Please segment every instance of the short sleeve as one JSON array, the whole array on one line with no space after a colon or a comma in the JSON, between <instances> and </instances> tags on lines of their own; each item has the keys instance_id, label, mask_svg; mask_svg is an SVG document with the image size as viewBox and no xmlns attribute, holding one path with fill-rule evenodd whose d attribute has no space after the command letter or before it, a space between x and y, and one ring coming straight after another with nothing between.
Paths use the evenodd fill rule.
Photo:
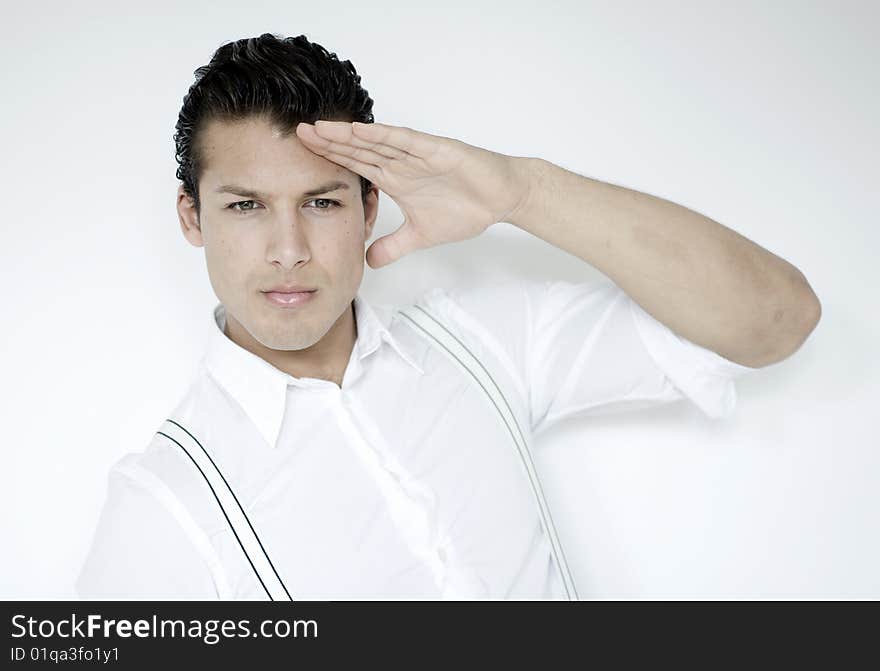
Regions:
<instances>
[{"instance_id":1,"label":"short sleeve","mask_svg":"<svg viewBox=\"0 0 880 671\"><path fill-rule=\"evenodd\" d=\"M732 413L736 404L735 377L754 369L729 360L678 335L643 309L617 285L609 281L582 283L556 281L528 287L528 299L536 304L532 351L528 371L533 413L533 431L538 431L566 417L577 415L594 415L645 408L683 399L689 400L708 418L724 418Z\"/></svg>"},{"instance_id":2,"label":"short sleeve","mask_svg":"<svg viewBox=\"0 0 880 671\"><path fill-rule=\"evenodd\" d=\"M682 337L651 316L610 279L581 283L562 281L538 281L522 278L507 283L449 291L449 296L503 348L508 361L515 367L527 392L532 433L539 432L568 417L599 415L635 410L687 399L709 418L725 418L733 412L736 402L734 379L753 368L741 365Z\"/></svg>"},{"instance_id":3,"label":"short sleeve","mask_svg":"<svg viewBox=\"0 0 880 671\"><path fill-rule=\"evenodd\" d=\"M198 533L185 511L168 506L168 492L160 489L164 486L157 480L152 480L146 470L129 467L124 471L117 465L109 473L107 496L101 511L93 541L75 584L75 592L82 599L177 600L216 600L218 595L216 576L218 567L211 557L212 550L206 546L206 537L193 536Z\"/></svg>"}]
</instances>

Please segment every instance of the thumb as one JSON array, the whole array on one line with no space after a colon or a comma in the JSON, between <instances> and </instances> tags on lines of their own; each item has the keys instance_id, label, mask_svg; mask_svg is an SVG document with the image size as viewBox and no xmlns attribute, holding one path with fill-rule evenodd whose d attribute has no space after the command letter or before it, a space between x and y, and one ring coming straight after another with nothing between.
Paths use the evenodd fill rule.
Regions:
<instances>
[{"instance_id":1,"label":"thumb","mask_svg":"<svg viewBox=\"0 0 880 671\"><path fill-rule=\"evenodd\" d=\"M376 269L390 264L407 254L424 246L420 237L412 226L405 222L401 227L392 233L381 237L374 241L368 248L366 252L366 260L372 269Z\"/></svg>"}]
</instances>

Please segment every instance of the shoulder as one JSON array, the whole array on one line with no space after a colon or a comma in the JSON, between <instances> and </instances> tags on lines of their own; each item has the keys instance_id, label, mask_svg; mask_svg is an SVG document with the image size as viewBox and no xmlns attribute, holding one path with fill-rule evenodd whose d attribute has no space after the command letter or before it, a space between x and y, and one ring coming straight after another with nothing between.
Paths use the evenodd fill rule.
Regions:
<instances>
[{"instance_id":1,"label":"shoulder","mask_svg":"<svg viewBox=\"0 0 880 671\"><path fill-rule=\"evenodd\" d=\"M424 317L426 326L433 326L450 335L456 345L464 346L501 387L515 390L516 395L523 399L527 397L527 371L533 334L532 327L541 297L546 288L546 282L522 277L476 284L434 288L422 293L409 309Z\"/></svg>"},{"instance_id":2,"label":"shoulder","mask_svg":"<svg viewBox=\"0 0 880 671\"><path fill-rule=\"evenodd\" d=\"M144 452L126 454L112 465L108 473L106 496L89 549L75 582L75 589L80 598L168 599L194 597L205 599L216 598L218 586L226 586L208 534L192 512L193 505L187 502L186 487L173 489L173 468L157 466L156 457L169 450L156 439Z\"/></svg>"},{"instance_id":3,"label":"shoulder","mask_svg":"<svg viewBox=\"0 0 880 671\"><path fill-rule=\"evenodd\" d=\"M210 535L223 528L210 487L187 452L191 448L177 441L163 430L167 425L167 421L153 434L145 450L127 453L112 464L108 472L108 504L122 509L127 508L130 515L149 514L156 510L163 509L178 521L185 520Z\"/></svg>"},{"instance_id":4,"label":"shoulder","mask_svg":"<svg viewBox=\"0 0 880 671\"><path fill-rule=\"evenodd\" d=\"M620 288L609 279L597 279L581 282L562 280L546 280L523 277L517 277L505 280L495 280L482 284L459 285L449 288L434 288L421 295L415 303L448 316L459 316L464 312L469 317L498 325L498 330L504 330L505 326L518 327L523 320L533 323L540 318L549 318L564 311L574 303L584 301L603 303L629 298Z\"/></svg>"}]
</instances>

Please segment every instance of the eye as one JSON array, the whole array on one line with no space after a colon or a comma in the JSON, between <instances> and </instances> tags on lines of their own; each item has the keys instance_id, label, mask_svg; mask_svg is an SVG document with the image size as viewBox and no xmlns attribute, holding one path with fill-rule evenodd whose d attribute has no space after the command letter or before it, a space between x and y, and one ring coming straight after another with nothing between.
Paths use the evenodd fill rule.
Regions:
<instances>
[{"instance_id":1,"label":"eye","mask_svg":"<svg viewBox=\"0 0 880 671\"><path fill-rule=\"evenodd\" d=\"M240 213L250 211L251 211L255 208L250 207L242 209L237 207L235 207L244 204L255 204L256 202L252 200L247 200L245 201L240 201L232 203L226 206L226 209L230 209Z\"/></svg>"},{"instance_id":2,"label":"eye","mask_svg":"<svg viewBox=\"0 0 880 671\"><path fill-rule=\"evenodd\" d=\"M256 209L253 205L257 205L256 201L250 200L246 200L244 201L238 201L227 205L225 209L229 209L239 213L243 213L253 211ZM325 210L329 210L343 206L341 202L330 199L317 198L306 202L322 203L326 203L329 205L322 207L317 206L311 209ZM250 204L250 207L240 207L249 204Z\"/></svg>"},{"instance_id":3,"label":"eye","mask_svg":"<svg viewBox=\"0 0 880 671\"><path fill-rule=\"evenodd\" d=\"M333 204L331 206L323 207L317 207L313 209L325 210L329 210L337 207L341 207L341 203L339 201L329 199L317 198L307 202L314 202L316 203L321 202Z\"/></svg>"}]
</instances>

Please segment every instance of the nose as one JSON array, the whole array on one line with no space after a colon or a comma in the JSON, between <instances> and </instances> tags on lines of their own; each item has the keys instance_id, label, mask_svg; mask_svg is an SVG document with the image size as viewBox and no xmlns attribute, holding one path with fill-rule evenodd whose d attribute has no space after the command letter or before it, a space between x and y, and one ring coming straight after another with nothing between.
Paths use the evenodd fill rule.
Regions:
<instances>
[{"instance_id":1,"label":"nose","mask_svg":"<svg viewBox=\"0 0 880 671\"><path fill-rule=\"evenodd\" d=\"M267 260L271 263L278 263L285 268L291 268L306 263L310 258L310 248L307 234L305 230L306 221L295 212L290 214L280 213L272 223L271 236L267 246Z\"/></svg>"}]
</instances>

